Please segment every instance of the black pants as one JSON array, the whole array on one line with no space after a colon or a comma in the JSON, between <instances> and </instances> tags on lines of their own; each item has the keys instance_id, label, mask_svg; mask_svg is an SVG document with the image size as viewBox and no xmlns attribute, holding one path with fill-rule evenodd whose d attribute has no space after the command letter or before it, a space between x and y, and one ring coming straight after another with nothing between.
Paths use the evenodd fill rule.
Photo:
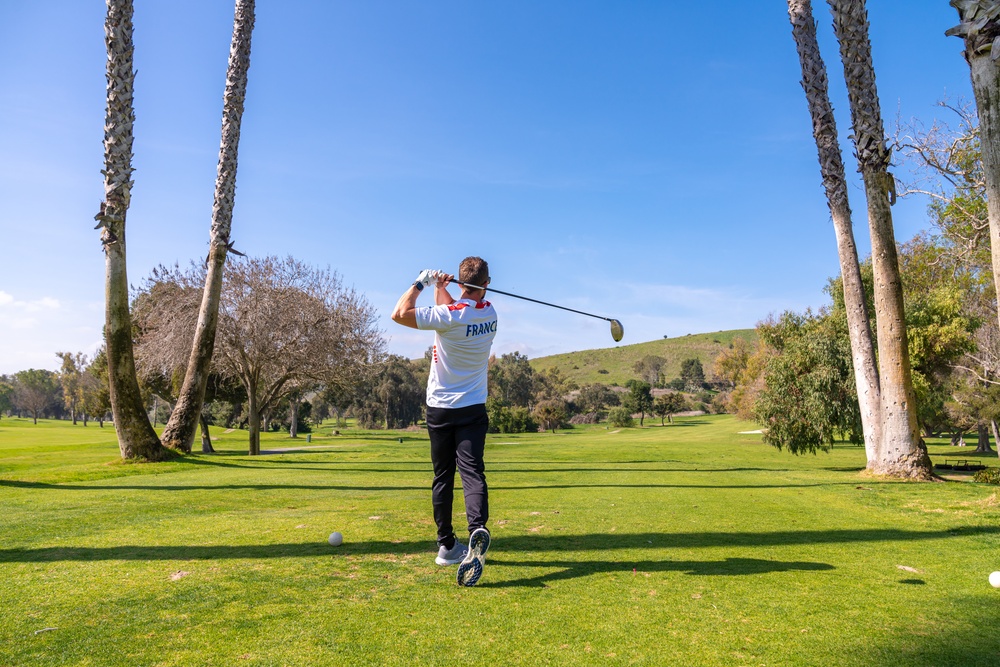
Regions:
<instances>
[{"instance_id":1,"label":"black pants","mask_svg":"<svg viewBox=\"0 0 1000 667\"><path fill-rule=\"evenodd\" d=\"M485 405L481 404L455 409L427 407L427 423L431 446L431 456L434 472L432 491L433 512L437 528L438 545L450 548L454 545L455 537L452 518L455 473L457 468L462 480L469 532L485 526L488 519L488 492L483 461L488 421Z\"/></svg>"}]
</instances>

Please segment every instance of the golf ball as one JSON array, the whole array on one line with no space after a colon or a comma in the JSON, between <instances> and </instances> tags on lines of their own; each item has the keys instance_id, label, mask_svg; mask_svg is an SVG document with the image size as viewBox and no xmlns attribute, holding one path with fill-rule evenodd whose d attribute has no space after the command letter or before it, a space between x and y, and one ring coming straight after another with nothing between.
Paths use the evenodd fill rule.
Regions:
<instances>
[{"instance_id":1,"label":"golf ball","mask_svg":"<svg viewBox=\"0 0 1000 667\"><path fill-rule=\"evenodd\" d=\"M989 581L991 585L995 588L1000 588L1000 571L994 571L989 576Z\"/></svg>"},{"instance_id":2,"label":"golf ball","mask_svg":"<svg viewBox=\"0 0 1000 667\"><path fill-rule=\"evenodd\" d=\"M328 539L329 544L333 546L340 546L343 541L343 535L339 532L333 532ZM998 580L998 585L1000 585L1000 580ZM997 573L999 578L1000 577L1000 573ZM991 579L992 582L992 576Z\"/></svg>"}]
</instances>

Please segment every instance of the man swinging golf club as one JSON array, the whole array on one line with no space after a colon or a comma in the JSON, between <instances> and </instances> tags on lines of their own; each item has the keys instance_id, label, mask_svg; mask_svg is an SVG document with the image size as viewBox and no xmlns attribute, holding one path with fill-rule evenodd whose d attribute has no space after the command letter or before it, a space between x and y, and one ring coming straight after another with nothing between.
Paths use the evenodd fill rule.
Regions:
<instances>
[{"instance_id":1,"label":"man swinging golf club","mask_svg":"<svg viewBox=\"0 0 1000 667\"><path fill-rule=\"evenodd\" d=\"M467 257L459 265L459 281L466 283L459 299L453 299L446 288L455 276L432 270L422 270L413 284L400 298L392 314L393 321L412 328L435 331L433 355L426 393L428 427L434 473L432 500L439 549L435 562L439 565L459 565L457 579L459 586L474 586L481 577L491 535L485 526L488 520L488 493L483 459L488 422L485 404L487 397L487 367L491 346L497 330L497 315L492 305L483 300L490 280L487 262L478 257ZM456 538L452 522L455 468L461 474L470 537L468 548ZM434 284L435 305L417 308L416 302L422 290Z\"/></svg>"}]
</instances>

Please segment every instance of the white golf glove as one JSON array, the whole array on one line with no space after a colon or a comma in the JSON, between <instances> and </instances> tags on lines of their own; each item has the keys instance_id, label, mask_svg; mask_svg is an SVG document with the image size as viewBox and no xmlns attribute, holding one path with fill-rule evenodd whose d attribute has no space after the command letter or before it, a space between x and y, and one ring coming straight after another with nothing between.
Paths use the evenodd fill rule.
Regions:
<instances>
[{"instance_id":1,"label":"white golf glove","mask_svg":"<svg viewBox=\"0 0 1000 667\"><path fill-rule=\"evenodd\" d=\"M421 271L416 280L416 282L421 283L424 287L434 285L437 283L439 276L443 275L441 271L426 269Z\"/></svg>"}]
</instances>

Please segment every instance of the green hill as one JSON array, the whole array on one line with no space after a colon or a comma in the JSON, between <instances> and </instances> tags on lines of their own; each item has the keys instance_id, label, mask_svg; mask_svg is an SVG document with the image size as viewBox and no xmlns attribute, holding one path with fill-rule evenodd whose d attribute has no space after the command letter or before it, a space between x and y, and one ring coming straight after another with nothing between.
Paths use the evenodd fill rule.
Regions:
<instances>
[{"instance_id":1,"label":"green hill","mask_svg":"<svg viewBox=\"0 0 1000 667\"><path fill-rule=\"evenodd\" d=\"M728 348L734 338L741 337L750 342L756 341L756 332L752 328L682 336L610 348L587 350L548 356L530 360L531 365L536 372L556 367L563 376L571 379L582 385L596 382L623 385L630 379L637 377L633 367L636 362L649 355L660 356L667 360L663 373L668 380L679 376L681 363L685 359L698 358L704 367L706 376L710 378L714 359L723 349Z\"/></svg>"}]
</instances>

